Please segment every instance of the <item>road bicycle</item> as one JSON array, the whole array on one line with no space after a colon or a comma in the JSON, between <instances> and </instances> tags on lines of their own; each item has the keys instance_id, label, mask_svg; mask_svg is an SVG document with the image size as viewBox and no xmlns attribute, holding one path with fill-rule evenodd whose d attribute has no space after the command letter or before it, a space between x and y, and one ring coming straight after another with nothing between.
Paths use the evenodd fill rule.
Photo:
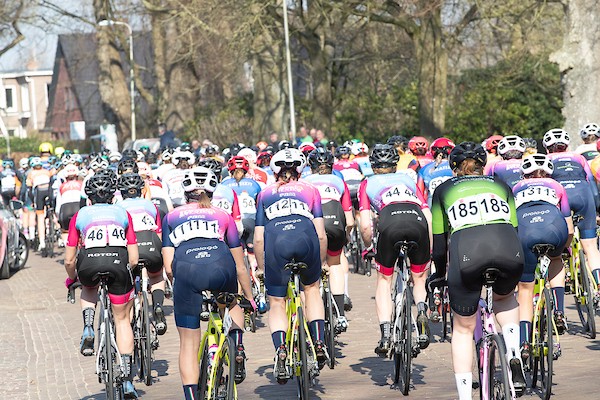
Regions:
<instances>
[{"instance_id":1,"label":"road bicycle","mask_svg":"<svg viewBox=\"0 0 600 400\"><path fill-rule=\"evenodd\" d=\"M576 224L574 233L570 248L570 253L567 260L568 264L567 277L568 277L569 291L574 294L576 307L583 328L589 335L592 340L596 338L595 310L598 305L594 294L599 290L592 275L586 264L585 256L581 244L579 230ZM576 215L574 217L574 223L577 224L582 218Z\"/></svg>"},{"instance_id":2,"label":"road bicycle","mask_svg":"<svg viewBox=\"0 0 600 400\"><path fill-rule=\"evenodd\" d=\"M328 365L330 369L334 369L335 365L335 338L337 334L336 330L338 318L340 313L329 286L329 276L328 271L324 270L323 269L321 279L321 293L323 300L325 312L325 343L329 356Z\"/></svg>"},{"instance_id":3,"label":"road bicycle","mask_svg":"<svg viewBox=\"0 0 600 400\"><path fill-rule=\"evenodd\" d=\"M208 303L209 311L207 327L202 336L198 357L200 368L200 372L198 386L200 399L223 400L237 399L237 389L235 381L235 354L236 350L234 341L228 334L234 322L228 311L237 304L237 294L223 292L218 294L216 298L207 293L204 302Z\"/></svg>"},{"instance_id":4,"label":"road bicycle","mask_svg":"<svg viewBox=\"0 0 600 400\"><path fill-rule=\"evenodd\" d=\"M488 268L482 274L484 285L486 289L486 298L479 301L479 307L474 334L474 338L476 345L477 362L479 374L480 400L504 400L515 399L516 395L506 357L506 347L504 341L497 331L493 309L493 286L501 272L496 268Z\"/></svg>"},{"instance_id":5,"label":"road bicycle","mask_svg":"<svg viewBox=\"0 0 600 400\"><path fill-rule=\"evenodd\" d=\"M151 301L149 301L148 288L149 286L145 260L140 260L136 269L135 282L134 286L135 290L135 295L133 311L134 315L133 319L134 347L134 354L138 377L148 386L152 385L152 377L151 375L152 361L154 357L153 353L158 347L158 342L155 324L151 317Z\"/></svg>"},{"instance_id":6,"label":"road bicycle","mask_svg":"<svg viewBox=\"0 0 600 400\"><path fill-rule=\"evenodd\" d=\"M45 241L45 247L42 251L42 257L48 257L53 258L55 255L55 247L60 236L60 229L57 228L55 218L56 218L54 210L53 202L48 195L44 198L45 206L45 218L44 220L46 236Z\"/></svg>"},{"instance_id":7,"label":"road bicycle","mask_svg":"<svg viewBox=\"0 0 600 400\"><path fill-rule=\"evenodd\" d=\"M289 352L286 361L287 376L295 376L298 384L298 398L302 400L307 400L309 397L309 390L315 379L319 374L319 368L314 344L311 337L308 325L305 319L303 307L300 295L300 272L308 267L305 263L292 261L284 266L284 269L291 271L290 278L287 289L286 311L288 319L288 328L285 345Z\"/></svg>"},{"instance_id":8,"label":"road bicycle","mask_svg":"<svg viewBox=\"0 0 600 400\"><path fill-rule=\"evenodd\" d=\"M348 242L346 245L346 251L348 260L350 260L354 266L354 270L353 272L361 275L365 275L369 276L371 274L369 262L362 258L362 251L364 247L362 240L360 232L359 224L358 220L355 220L355 225L350 233Z\"/></svg>"},{"instance_id":9,"label":"road bicycle","mask_svg":"<svg viewBox=\"0 0 600 400\"><path fill-rule=\"evenodd\" d=\"M429 293L429 284L428 287L428 296L432 296L433 300L433 306L437 312L437 317L434 321L433 317L432 322L441 322L442 324L441 337L442 341L450 340L448 336L452 332L453 314L450 306L449 293L446 280L437 283L433 283L430 289L434 289L433 293Z\"/></svg>"},{"instance_id":10,"label":"road bicycle","mask_svg":"<svg viewBox=\"0 0 600 400\"><path fill-rule=\"evenodd\" d=\"M553 317L555 309L554 300L550 287L548 276L550 261L548 254L556 248L550 244L539 244L532 247L538 259L535 275L536 279L534 290L534 310L531 341L531 350L532 356L526 370L531 368L532 387L536 387L538 379L540 383L541 395L542 400L548 400L551 395L553 368L553 361L557 359L561 353L559 341L559 333Z\"/></svg>"}]
</instances>

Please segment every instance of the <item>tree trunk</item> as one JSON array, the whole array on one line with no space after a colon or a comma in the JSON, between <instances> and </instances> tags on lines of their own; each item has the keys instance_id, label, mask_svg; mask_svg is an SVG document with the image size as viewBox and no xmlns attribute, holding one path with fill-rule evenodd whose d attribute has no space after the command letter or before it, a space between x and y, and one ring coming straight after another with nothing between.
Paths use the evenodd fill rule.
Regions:
<instances>
[{"instance_id":1,"label":"tree trunk","mask_svg":"<svg viewBox=\"0 0 600 400\"><path fill-rule=\"evenodd\" d=\"M443 44L443 35L440 9L436 11L433 10L424 17L420 27L413 37L418 68L419 90L419 116L420 134L429 137L439 137L444 134L446 105L448 56Z\"/></svg>"},{"instance_id":2,"label":"tree trunk","mask_svg":"<svg viewBox=\"0 0 600 400\"><path fill-rule=\"evenodd\" d=\"M307 49L310 65L310 81L312 85L312 100L311 104L312 120L313 126L326 132L330 130L332 122L333 108L331 61L333 57L334 48L327 40L324 32L327 28L320 26L317 32L306 33L303 37L302 43Z\"/></svg>"},{"instance_id":3,"label":"tree trunk","mask_svg":"<svg viewBox=\"0 0 600 400\"><path fill-rule=\"evenodd\" d=\"M115 40L115 36L111 27L98 27L96 36L98 41L96 57L98 58L99 66L99 72L98 83L100 94L103 104L104 112L109 122L115 124L120 146L131 136L131 122L130 93L126 77L124 72L118 45ZM112 9L108 0L94 0L94 7L95 17L97 22L102 20L113 19Z\"/></svg>"},{"instance_id":4,"label":"tree trunk","mask_svg":"<svg viewBox=\"0 0 600 400\"><path fill-rule=\"evenodd\" d=\"M564 100L563 113L565 120L565 129L569 132L572 139L571 147L574 148L580 141L578 132L586 124L592 122L600 123L600 103L597 98L600 91L600 32L598 28L597 13L599 5L599 0L571 0L566 3L566 11L567 29L562 48L550 56L550 61L557 63L563 75L564 88L563 95Z\"/></svg>"}]
</instances>

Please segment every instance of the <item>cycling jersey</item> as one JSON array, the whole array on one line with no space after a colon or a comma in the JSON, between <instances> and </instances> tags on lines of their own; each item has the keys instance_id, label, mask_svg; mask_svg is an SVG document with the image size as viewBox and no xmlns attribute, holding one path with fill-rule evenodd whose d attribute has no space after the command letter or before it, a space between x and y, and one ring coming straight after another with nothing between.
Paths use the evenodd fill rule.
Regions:
<instances>
[{"instance_id":1,"label":"cycling jersey","mask_svg":"<svg viewBox=\"0 0 600 400\"><path fill-rule=\"evenodd\" d=\"M168 195L172 202L175 207L180 206L186 203L184 190L182 184L183 179L186 171L182 169L171 169L164 173L162 180L164 187L166 187Z\"/></svg>"},{"instance_id":2,"label":"cycling jersey","mask_svg":"<svg viewBox=\"0 0 600 400\"><path fill-rule=\"evenodd\" d=\"M293 181L285 184L275 183L268 186L258 195L257 204L256 226L264 226L265 285L270 295L277 297L285 297L290 275L290 271L283 270L283 265L292 260L306 263L308 268L301 271L300 276L303 284L309 285L320 279L321 265L319 239L311 219L323 217L320 195L318 189L306 182L298 181Z\"/></svg>"},{"instance_id":3,"label":"cycling jersey","mask_svg":"<svg viewBox=\"0 0 600 400\"><path fill-rule=\"evenodd\" d=\"M442 183L453 176L448 160L444 160L438 164L435 162L430 163L421 169L418 174L417 184L419 188L427 198L429 206L431 207L431 199L436 188Z\"/></svg>"},{"instance_id":4,"label":"cycling jersey","mask_svg":"<svg viewBox=\"0 0 600 400\"><path fill-rule=\"evenodd\" d=\"M115 204L126 210L130 214L133 225L134 232L148 231L152 231L160 234L162 231L160 215L156 206L150 201L143 198L130 198L119 201Z\"/></svg>"},{"instance_id":5,"label":"cycling jersey","mask_svg":"<svg viewBox=\"0 0 600 400\"><path fill-rule=\"evenodd\" d=\"M417 159L421 168L425 167L425 166L434 161L434 159L431 155L427 154L426 155L420 156L416 156Z\"/></svg>"},{"instance_id":6,"label":"cycling jersey","mask_svg":"<svg viewBox=\"0 0 600 400\"><path fill-rule=\"evenodd\" d=\"M580 154L589 162L591 161L599 155L599 153L597 150L597 145L595 141L594 143L584 144L582 144L576 148L574 152Z\"/></svg>"},{"instance_id":7,"label":"cycling jersey","mask_svg":"<svg viewBox=\"0 0 600 400\"><path fill-rule=\"evenodd\" d=\"M513 188L521 179L521 167L522 159L511 159L509 160L502 160L492 164L490 169L487 175L492 176L496 176L506 183L509 187Z\"/></svg>"},{"instance_id":8,"label":"cycling jersey","mask_svg":"<svg viewBox=\"0 0 600 400\"><path fill-rule=\"evenodd\" d=\"M241 216L238 198L237 195L233 189L229 187L222 184L218 184L214 192L212 197L211 204L214 206L222 209L232 216L235 221L241 221Z\"/></svg>"},{"instance_id":9,"label":"cycling jersey","mask_svg":"<svg viewBox=\"0 0 600 400\"><path fill-rule=\"evenodd\" d=\"M31 169L27 177L27 181L26 182L27 186L31 187L34 189L40 186L47 186L50 182L51 173L49 170L42 168L38 169Z\"/></svg>"},{"instance_id":10,"label":"cycling jersey","mask_svg":"<svg viewBox=\"0 0 600 400\"><path fill-rule=\"evenodd\" d=\"M173 208L172 202L166 190L160 181L155 179L149 178L151 179L147 179L147 183L149 190L151 200L157 207L160 213L161 219Z\"/></svg>"},{"instance_id":11,"label":"cycling jersey","mask_svg":"<svg viewBox=\"0 0 600 400\"><path fill-rule=\"evenodd\" d=\"M420 165L417 159L414 155L410 154L403 154L399 155L399 160L396 167L397 171L401 171L403 170L410 169L416 171L420 170Z\"/></svg>"},{"instance_id":12,"label":"cycling jersey","mask_svg":"<svg viewBox=\"0 0 600 400\"><path fill-rule=\"evenodd\" d=\"M244 177L239 182L232 178L225 179L221 184L231 188L237 195L240 211L242 218L250 218L254 219L256 214L256 199L262 187L254 180L250 178Z\"/></svg>"},{"instance_id":13,"label":"cycling jersey","mask_svg":"<svg viewBox=\"0 0 600 400\"><path fill-rule=\"evenodd\" d=\"M175 169L175 165L171 163L167 163L169 164L162 164L156 168L153 172L154 177L162 181L165 173L173 169Z\"/></svg>"},{"instance_id":14,"label":"cycling jersey","mask_svg":"<svg viewBox=\"0 0 600 400\"><path fill-rule=\"evenodd\" d=\"M17 173L11 169L4 169L0 174L0 191L4 204L8 205L11 199L15 196L17 191L20 187L20 183L18 179Z\"/></svg>"},{"instance_id":15,"label":"cycling jersey","mask_svg":"<svg viewBox=\"0 0 600 400\"><path fill-rule=\"evenodd\" d=\"M417 187L415 182L408 175L393 173L389 174L374 175L361 182L358 195L360 211L367 210L372 206L377 213L378 213L385 207L391 204L400 203L410 203L415 204L422 208L428 207L423 194Z\"/></svg>"},{"instance_id":16,"label":"cycling jersey","mask_svg":"<svg viewBox=\"0 0 600 400\"><path fill-rule=\"evenodd\" d=\"M248 171L246 175L247 178L252 179L255 181L262 187L266 186L268 183L269 177L267 173L263 170L257 167L253 167L248 170Z\"/></svg>"},{"instance_id":17,"label":"cycling jersey","mask_svg":"<svg viewBox=\"0 0 600 400\"><path fill-rule=\"evenodd\" d=\"M535 270L537 263L537 256L532 250L534 245L541 244L552 244L556 248L548 254L555 257L561 254L568 238L568 228L565 218L572 216L565 189L555 180L548 178L534 178L520 181L513 189L519 222L519 237L523 246L525 264L521 282L533 282Z\"/></svg>"},{"instance_id":18,"label":"cycling jersey","mask_svg":"<svg viewBox=\"0 0 600 400\"><path fill-rule=\"evenodd\" d=\"M374 173L372 169L370 161L368 156L364 156L360 157L356 157L352 160L359 164L360 170L365 177L372 176Z\"/></svg>"},{"instance_id":19,"label":"cycling jersey","mask_svg":"<svg viewBox=\"0 0 600 400\"><path fill-rule=\"evenodd\" d=\"M60 225L63 230L67 230L71 219L80 208L80 202L81 198L80 194L82 189L82 182L76 179L74 180L66 181L60 185L59 189L56 196L56 213L58 216Z\"/></svg>"}]
</instances>

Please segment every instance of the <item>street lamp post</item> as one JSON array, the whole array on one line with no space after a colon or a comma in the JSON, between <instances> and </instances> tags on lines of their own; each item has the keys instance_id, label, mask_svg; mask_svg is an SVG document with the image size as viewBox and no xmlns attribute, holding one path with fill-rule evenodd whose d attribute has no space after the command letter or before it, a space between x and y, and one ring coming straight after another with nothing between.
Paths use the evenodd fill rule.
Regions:
<instances>
[{"instance_id":1,"label":"street lamp post","mask_svg":"<svg viewBox=\"0 0 600 400\"><path fill-rule=\"evenodd\" d=\"M120 21L108 20L103 20L98 22L98 26L109 26L120 25L124 26L128 29L129 37L129 49L130 71L130 93L131 101L130 105L131 111L131 136L132 142L136 140L136 129L135 106L135 93L134 70L133 45L133 32L132 28L128 23Z\"/></svg>"},{"instance_id":2,"label":"street lamp post","mask_svg":"<svg viewBox=\"0 0 600 400\"><path fill-rule=\"evenodd\" d=\"M292 133L292 140L295 145L296 139L296 135L295 112L293 90L292 72L291 65L291 59L289 38L288 15L287 0L282 0L283 6L284 33L285 37L286 56L287 72L288 88L288 92L290 112L290 129Z\"/></svg>"}]
</instances>

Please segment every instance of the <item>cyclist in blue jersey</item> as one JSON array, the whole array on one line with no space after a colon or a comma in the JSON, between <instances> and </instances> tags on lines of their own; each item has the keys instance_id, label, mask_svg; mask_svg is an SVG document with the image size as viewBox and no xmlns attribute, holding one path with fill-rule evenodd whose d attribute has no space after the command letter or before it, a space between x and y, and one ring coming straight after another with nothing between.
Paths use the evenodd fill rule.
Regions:
<instances>
[{"instance_id":1,"label":"cyclist in blue jersey","mask_svg":"<svg viewBox=\"0 0 600 400\"><path fill-rule=\"evenodd\" d=\"M502 160L492 164L487 172L487 175L492 176L496 176L512 188L521 180L521 159L525 151L525 143L523 139L515 135L511 135L502 138L499 143L497 149L498 154L502 157Z\"/></svg>"}]
</instances>

